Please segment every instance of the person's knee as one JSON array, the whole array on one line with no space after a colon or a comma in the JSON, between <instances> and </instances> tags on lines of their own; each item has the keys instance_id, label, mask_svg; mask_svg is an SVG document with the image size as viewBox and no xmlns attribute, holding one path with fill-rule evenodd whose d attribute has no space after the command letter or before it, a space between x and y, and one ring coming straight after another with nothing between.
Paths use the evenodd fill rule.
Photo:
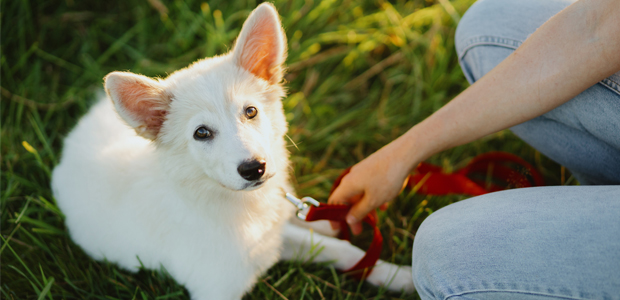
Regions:
<instances>
[{"instance_id":1,"label":"person's knee","mask_svg":"<svg viewBox=\"0 0 620 300\"><path fill-rule=\"evenodd\" d=\"M620 226L616 212L619 205L616 200L619 188L615 186L598 187L572 186L556 186L515 189L487 194L452 204L435 212L423 222L416 234L413 247L413 277L415 286L422 299L460 299L458 295L472 295L483 292L490 298L503 299L516 291L521 295L539 294L547 297L550 293L565 297L605 290L610 294L617 294L618 286L611 278L616 278L618 268L609 262L619 262L617 252L618 242L610 238ZM567 289L567 287L583 286L585 290ZM588 205L584 207L584 199L588 200ZM596 215L597 222L591 222Z\"/></svg>"},{"instance_id":2,"label":"person's knee","mask_svg":"<svg viewBox=\"0 0 620 300\"><path fill-rule=\"evenodd\" d=\"M518 1L510 0L479 0L471 6L463 16L457 28L455 39L457 49L463 48L464 44L476 37L492 37L497 39L488 41L495 44L511 47L518 47L526 38L551 17L559 12L576 0L548 0L544 1L536 0L522 0Z\"/></svg>"},{"instance_id":3,"label":"person's knee","mask_svg":"<svg viewBox=\"0 0 620 300\"><path fill-rule=\"evenodd\" d=\"M458 251L457 247L449 241L451 234L455 229L453 225L450 209L444 209L436 212L426 218L416 233L415 240L413 245L412 266L413 278L416 289L422 299L443 299L444 295L440 284L437 279L453 263L449 261L454 257L452 251Z\"/></svg>"},{"instance_id":4,"label":"person's knee","mask_svg":"<svg viewBox=\"0 0 620 300\"><path fill-rule=\"evenodd\" d=\"M484 288L480 282L470 282L464 286L462 279L471 277L475 268L483 268L488 263L487 258L496 254L493 250L497 250L504 245L503 238L512 228L517 227L515 220L505 221L513 210L521 206L520 202L524 202L521 195L530 194L525 189L505 191L481 196L457 202L441 209L430 215L421 225L416 234L413 246L412 263L413 281L422 299L443 299L447 296L463 292L473 287Z\"/></svg>"},{"instance_id":5,"label":"person's knee","mask_svg":"<svg viewBox=\"0 0 620 300\"><path fill-rule=\"evenodd\" d=\"M471 84L493 68L520 46L523 41L547 20L575 0L549 0L545 1L533 0L522 0L518 1L508 0L480 0L472 5L462 18L456 30L455 39L456 50L464 73Z\"/></svg>"},{"instance_id":6,"label":"person's knee","mask_svg":"<svg viewBox=\"0 0 620 300\"><path fill-rule=\"evenodd\" d=\"M517 39L507 38L514 36L509 33L510 21L502 20L503 10L506 5L512 5L503 0L482 0L473 4L464 15L458 25L455 34L455 48L464 74L469 82L473 83L483 76L508 56L520 45L521 41Z\"/></svg>"},{"instance_id":7,"label":"person's knee","mask_svg":"<svg viewBox=\"0 0 620 300\"><path fill-rule=\"evenodd\" d=\"M466 45L472 38L481 35L479 23L491 13L489 10L489 0L485 1L478 1L471 6L462 17L457 26L455 34L455 46L458 54L460 58L464 53Z\"/></svg>"},{"instance_id":8,"label":"person's knee","mask_svg":"<svg viewBox=\"0 0 620 300\"><path fill-rule=\"evenodd\" d=\"M469 48L476 44L487 44L494 42L487 39L491 37L504 37L509 23L506 19L510 17L505 15L505 8L509 5L514 5L514 1L498 0L480 0L473 4L466 12L461 19L457 27L455 34L455 44L459 57L462 57Z\"/></svg>"},{"instance_id":9,"label":"person's knee","mask_svg":"<svg viewBox=\"0 0 620 300\"><path fill-rule=\"evenodd\" d=\"M437 241L437 237L432 229L432 225L426 226L430 221L428 217L422 224L416 234L413 246L412 263L412 274L415 287L422 299L433 299L434 295L431 278L433 277L432 273L434 269L430 266L434 263L432 249L437 248L432 244Z\"/></svg>"}]
</instances>

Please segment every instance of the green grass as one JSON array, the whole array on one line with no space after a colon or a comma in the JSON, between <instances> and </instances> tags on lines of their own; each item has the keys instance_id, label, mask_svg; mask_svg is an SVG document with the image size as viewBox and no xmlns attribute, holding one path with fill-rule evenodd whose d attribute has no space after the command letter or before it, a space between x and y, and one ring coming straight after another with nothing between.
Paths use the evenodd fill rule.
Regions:
<instances>
[{"instance_id":1,"label":"green grass","mask_svg":"<svg viewBox=\"0 0 620 300\"><path fill-rule=\"evenodd\" d=\"M258 2L237 0L203 2L170 0L157 7L157 0L58 1L6 0L1 2L1 87L2 239L1 292L5 299L188 299L187 292L162 271L143 270L136 274L125 271L111 264L91 260L69 238L49 186L50 172L59 161L63 139L102 89L102 78L110 71L126 70L151 76L163 76L200 58L228 51L245 18ZM289 136L296 145L290 144L295 175L295 186L300 194L326 200L332 182L342 170L369 155L445 104L467 86L457 62L453 41L456 23L473 0L425 1L278 0L275 4L281 14L289 45L287 85L289 94L284 103L290 125ZM417 295L391 293L348 278L322 265L294 262L281 262L264 275L246 299L417 299ZM411 264L412 240L420 224L430 213L465 196L438 197L404 193L386 212L380 212L381 229L385 237L383 259L400 264ZM519 155L539 167L549 184L563 184L562 169L506 131L438 154L428 160L450 170L461 166L474 156L489 151L501 150ZM363 247L370 241L370 233L364 233L353 242Z\"/></svg>"}]
</instances>

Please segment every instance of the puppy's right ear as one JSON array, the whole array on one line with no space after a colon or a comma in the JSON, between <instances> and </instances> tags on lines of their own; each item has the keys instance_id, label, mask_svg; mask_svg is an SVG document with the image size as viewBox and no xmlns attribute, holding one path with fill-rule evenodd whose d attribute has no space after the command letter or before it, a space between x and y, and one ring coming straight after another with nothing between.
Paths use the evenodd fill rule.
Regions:
<instances>
[{"instance_id":1,"label":"puppy's right ear","mask_svg":"<svg viewBox=\"0 0 620 300\"><path fill-rule=\"evenodd\" d=\"M135 129L138 135L153 140L156 138L162 126L169 108L170 101L170 97L165 91L161 83L148 77L127 72L113 72L104 77L105 85L105 90L113 102L118 114L131 126Z\"/></svg>"}]
</instances>

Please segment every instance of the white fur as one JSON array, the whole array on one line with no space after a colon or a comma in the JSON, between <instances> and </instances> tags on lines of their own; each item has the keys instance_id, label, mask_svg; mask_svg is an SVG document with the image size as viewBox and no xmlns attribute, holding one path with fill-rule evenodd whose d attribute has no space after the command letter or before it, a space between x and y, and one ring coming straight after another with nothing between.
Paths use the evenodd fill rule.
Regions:
<instances>
[{"instance_id":1,"label":"white fur","mask_svg":"<svg viewBox=\"0 0 620 300\"><path fill-rule=\"evenodd\" d=\"M247 39L246 28L263 18L274 18L281 32L277 13L270 4L262 4L250 16L233 51L227 55L202 60L159 81L149 79L170 101L163 101L168 114L157 134L142 134L141 123L116 100L115 88L133 75L115 72L106 77L106 87L109 97L104 97L84 116L65 140L61 162L53 171L52 188L59 206L66 216L66 224L73 240L96 260L106 259L130 270L137 270L141 262L146 268L157 269L163 266L177 281L188 289L193 299L238 299L251 289L257 278L281 258L281 249L285 259L295 259L308 250L312 232L289 222L293 217L293 207L283 198L283 189L290 192L288 155L283 138L287 130L281 102L284 92L280 84L259 78L241 67L234 59ZM315 233L314 240L325 248L314 261L333 261L338 269L348 269L363 255L362 251L347 242ZM368 280L375 285L384 285L391 282L390 289L413 291L410 268L380 262ZM261 156L266 162L265 182L257 186L241 177L236 170L241 161ZM215 131L215 138L208 142L194 140L193 135L198 125L206 125ZM274 36L282 46L277 51L279 68L285 54L285 41L282 32ZM251 120L242 116L248 104L258 108L258 116ZM281 76L280 69L274 69L274 76ZM335 234L326 228L322 233Z\"/></svg>"}]
</instances>

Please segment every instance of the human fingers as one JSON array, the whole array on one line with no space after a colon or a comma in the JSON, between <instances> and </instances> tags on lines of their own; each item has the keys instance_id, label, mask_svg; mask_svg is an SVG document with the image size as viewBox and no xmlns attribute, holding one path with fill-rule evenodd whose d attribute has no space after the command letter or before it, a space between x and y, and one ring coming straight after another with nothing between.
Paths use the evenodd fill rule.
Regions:
<instances>
[{"instance_id":1,"label":"human fingers","mask_svg":"<svg viewBox=\"0 0 620 300\"><path fill-rule=\"evenodd\" d=\"M361 233L362 227L361 220L373 210L377 207L370 202L369 194L365 194L360 201L356 202L351 208L348 213L346 217L346 221L350 228L353 234L357 235Z\"/></svg>"},{"instance_id":2,"label":"human fingers","mask_svg":"<svg viewBox=\"0 0 620 300\"><path fill-rule=\"evenodd\" d=\"M358 190L353 184L351 180L352 174L350 173L343 177L340 183L333 192L330 196L328 200L328 204L351 204L359 201L363 192ZM340 223L338 222L330 221L331 228L335 230L340 229Z\"/></svg>"},{"instance_id":3,"label":"human fingers","mask_svg":"<svg viewBox=\"0 0 620 300\"><path fill-rule=\"evenodd\" d=\"M359 202L362 197L362 195L354 195L354 196L348 199L346 203L329 203L332 204L341 204L350 205L350 203L354 203ZM332 229L336 230L341 229L340 224L340 222L334 221L330 221L330 226L331 224Z\"/></svg>"},{"instance_id":4,"label":"human fingers","mask_svg":"<svg viewBox=\"0 0 620 300\"><path fill-rule=\"evenodd\" d=\"M351 172L343 177L339 185L328 198L328 204L351 204L356 202L360 200L361 196L364 192L364 189L359 186L360 185L355 184L355 180L354 180Z\"/></svg>"}]
</instances>

